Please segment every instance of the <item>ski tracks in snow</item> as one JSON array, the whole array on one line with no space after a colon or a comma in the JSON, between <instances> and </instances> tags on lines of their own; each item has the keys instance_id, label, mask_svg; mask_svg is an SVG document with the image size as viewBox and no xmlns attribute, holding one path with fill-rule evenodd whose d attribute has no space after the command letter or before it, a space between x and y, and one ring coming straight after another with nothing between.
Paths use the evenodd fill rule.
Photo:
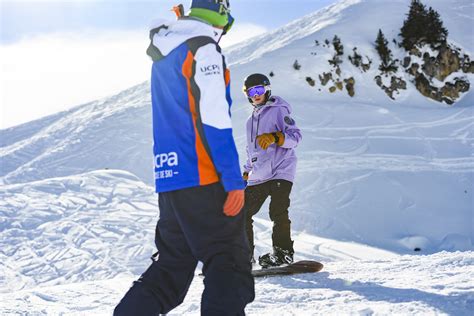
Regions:
<instances>
[{"instance_id":1,"label":"ski tracks in snow","mask_svg":"<svg viewBox=\"0 0 474 316\"><path fill-rule=\"evenodd\" d=\"M18 290L39 285L51 285L114 277L118 275L130 275L138 273L153 251L153 235L149 233L154 230L158 214L156 195L152 189L130 174L122 171L97 171L92 173L64 178L51 179L25 184L5 186L0 189L1 200L0 205L0 269L5 272L0 281L2 291Z\"/></svg>"},{"instance_id":2,"label":"ski tracks in snow","mask_svg":"<svg viewBox=\"0 0 474 316\"><path fill-rule=\"evenodd\" d=\"M474 172L474 156L472 152L474 144L474 118L473 111L469 108L456 111L450 115L443 113L442 117L420 122L404 121L393 111L386 110L383 115L391 114L392 122L385 125L349 126L355 123L345 124L345 126L330 126L326 125L315 127L304 127L305 142L317 143L312 149L308 148L299 151L301 156L299 167L302 173L325 170L330 171L370 170L379 171L404 171L417 172L430 171L455 172ZM464 144L464 150L453 152L444 149L450 146L450 143ZM406 154L395 153L403 146L407 147ZM329 112L328 116L334 117L334 108L323 113ZM437 132L432 132L435 127ZM343 112L339 116L343 117Z\"/></svg>"}]
</instances>

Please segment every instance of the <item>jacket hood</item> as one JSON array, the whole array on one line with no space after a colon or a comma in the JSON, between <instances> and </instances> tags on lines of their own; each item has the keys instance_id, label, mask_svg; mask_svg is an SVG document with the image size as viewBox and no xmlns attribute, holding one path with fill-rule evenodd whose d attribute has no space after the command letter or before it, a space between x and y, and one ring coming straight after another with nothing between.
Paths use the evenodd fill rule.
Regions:
<instances>
[{"instance_id":1,"label":"jacket hood","mask_svg":"<svg viewBox=\"0 0 474 316\"><path fill-rule=\"evenodd\" d=\"M270 98L265 105L262 106L254 109L254 113L258 113L262 111L267 108L274 107L283 107L287 109L290 114L292 112L292 108L291 105L282 98L278 96L271 96Z\"/></svg>"},{"instance_id":2,"label":"jacket hood","mask_svg":"<svg viewBox=\"0 0 474 316\"><path fill-rule=\"evenodd\" d=\"M157 21L152 25L151 29L162 27L157 34L154 35L152 41L154 46L157 47L164 56L168 55L173 50L188 40L195 37L202 36L212 37L217 43L222 35L222 30L215 28L201 20L190 17L185 17L175 21Z\"/></svg>"}]
</instances>

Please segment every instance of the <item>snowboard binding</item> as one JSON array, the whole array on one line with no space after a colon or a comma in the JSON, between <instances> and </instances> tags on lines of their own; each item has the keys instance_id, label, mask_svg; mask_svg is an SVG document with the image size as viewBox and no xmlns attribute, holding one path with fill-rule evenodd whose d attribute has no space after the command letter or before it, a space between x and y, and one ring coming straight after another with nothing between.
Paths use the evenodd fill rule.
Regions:
<instances>
[{"instance_id":1,"label":"snowboard binding","mask_svg":"<svg viewBox=\"0 0 474 316\"><path fill-rule=\"evenodd\" d=\"M287 265L293 263L293 251L287 250L282 249L278 247L275 247L273 253L268 253L264 255L258 257L259 264L262 268L277 267L283 265Z\"/></svg>"}]
</instances>

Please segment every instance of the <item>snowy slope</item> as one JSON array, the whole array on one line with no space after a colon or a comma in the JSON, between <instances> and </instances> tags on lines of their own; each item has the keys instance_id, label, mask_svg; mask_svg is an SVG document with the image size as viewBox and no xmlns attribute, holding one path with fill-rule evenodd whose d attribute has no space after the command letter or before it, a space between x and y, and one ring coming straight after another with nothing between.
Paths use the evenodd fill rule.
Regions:
<instances>
[{"instance_id":1,"label":"snowy slope","mask_svg":"<svg viewBox=\"0 0 474 316\"><path fill-rule=\"evenodd\" d=\"M0 130L1 147L0 154L2 165L0 172L0 182L11 183L23 183L36 180L81 173L98 169L119 169L128 170L151 183L152 177L150 170L153 165L151 145L151 125L149 88L147 84L141 84L124 91L113 97L89 103L55 115L8 129Z\"/></svg>"},{"instance_id":2,"label":"snowy slope","mask_svg":"<svg viewBox=\"0 0 474 316\"><path fill-rule=\"evenodd\" d=\"M150 264L149 255L153 252L152 241L157 214L155 205L156 195L133 175L122 171L108 170L23 184L4 186L0 192L5 199L0 204L2 218L0 270L2 274L0 280L0 310L2 315L109 315L136 276ZM295 231L297 259L312 259L324 262L326 268L318 274L260 279L256 282L257 300L246 309L248 315L308 315L349 314L364 315L415 314L432 315L437 314L468 315L474 307L474 252L444 252L425 256L401 255L355 243L340 242ZM200 295L203 289L202 278L196 275L185 302L169 315L199 315ZM267 251L270 247L271 221L256 219L257 252Z\"/></svg>"},{"instance_id":3,"label":"snowy slope","mask_svg":"<svg viewBox=\"0 0 474 316\"><path fill-rule=\"evenodd\" d=\"M471 315L474 308L473 279L473 268L474 264L473 253L444 253L427 256L403 256L395 262L383 259L375 261L361 261L349 260L331 263L324 272L317 274L274 278L257 281L256 291L257 301L246 308L247 315L285 316L294 315L426 315ZM111 315L112 310L131 284L132 278L117 278L109 280L31 289L0 295L0 309L4 315ZM184 315L199 315L200 298L203 288L201 279L196 276L183 304L167 315L173 316Z\"/></svg>"},{"instance_id":4,"label":"snowy slope","mask_svg":"<svg viewBox=\"0 0 474 316\"><path fill-rule=\"evenodd\" d=\"M154 252L153 233L159 213L157 207L157 196L151 187L147 186L134 176L122 171L95 171L95 172L64 178L49 179L30 183L4 186L0 190L0 263L0 292L9 292L18 289L111 278L118 276L135 275L143 272L144 260Z\"/></svg>"},{"instance_id":5,"label":"snowy slope","mask_svg":"<svg viewBox=\"0 0 474 316\"><path fill-rule=\"evenodd\" d=\"M330 69L327 59L334 53L329 47L315 46L314 41L340 37L347 53L354 47L375 61L377 57L372 44L380 27L390 40L397 34L408 8L409 0L344 0L227 51L232 73L234 134L243 164L245 157L244 123L252 109L241 92L242 78L253 72L275 73L272 82L273 91L293 104L295 120L303 133L303 141L297 150L299 165L292 197L291 216L297 259L313 259L326 263L325 270L320 274L257 281L257 300L246 309L250 315L336 315L436 314L469 315L474 308L474 96L473 89L452 107L425 99L410 84L393 102L375 85L376 66L364 74L345 60L342 75L356 78L356 94L353 99L344 92L331 93L317 81L316 87L310 87L305 80ZM154 250L153 235L159 213L152 185L152 151L149 83L142 83L110 98L96 101L32 122L0 131L0 314L108 315L135 276L145 269ZM474 44L472 26L474 4L469 0L424 0L438 11L450 32L449 40L472 55ZM269 251L271 227L265 205L256 221L256 253L260 254ZM198 314L202 279L196 278L185 302L171 315ZM296 72L291 66L296 58L303 68ZM468 75L472 86L474 76Z\"/></svg>"},{"instance_id":6,"label":"snowy slope","mask_svg":"<svg viewBox=\"0 0 474 316\"><path fill-rule=\"evenodd\" d=\"M375 84L376 67L363 74L346 61L342 66L343 76L353 75L356 80L356 94L353 99L344 92L328 93L326 87L310 87L305 80L306 75L314 77L330 68L326 59L334 53L330 47L315 47L314 40L332 39L337 33L349 53L353 45L376 62L376 56L372 44L378 28L382 28L389 39L397 34L408 8L409 0L384 2L369 0L346 0L295 21L287 26L228 50L232 67L234 104L233 111L234 128L242 163L245 158L244 123L252 109L239 91L244 77L253 72L275 73L272 82L273 91L293 104L295 118L303 132L304 140L298 149L299 165L293 196L292 216L294 229L334 239L356 241L400 252L410 252L418 246L425 251L472 249L474 237L473 207L474 147L473 141L474 97L472 90L453 107L430 101L417 92L411 83L396 101L392 101ZM147 184L152 184L150 101L148 83L143 83L109 99L99 100L47 118L16 127L0 131L2 141L0 183L11 184L77 174L105 168L128 170ZM425 2L439 10L450 32L450 39L470 52L473 48L470 28L472 17L464 13L474 7L470 0L458 0L451 2L433 0ZM296 72L291 66L297 58L303 68ZM469 75L470 81L474 83L474 76Z\"/></svg>"}]
</instances>

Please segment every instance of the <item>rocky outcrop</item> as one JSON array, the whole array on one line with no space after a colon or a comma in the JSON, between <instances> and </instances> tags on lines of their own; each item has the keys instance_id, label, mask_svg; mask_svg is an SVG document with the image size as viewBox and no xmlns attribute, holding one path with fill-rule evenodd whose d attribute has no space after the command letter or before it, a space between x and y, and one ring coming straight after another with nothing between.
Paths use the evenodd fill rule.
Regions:
<instances>
[{"instance_id":1,"label":"rocky outcrop","mask_svg":"<svg viewBox=\"0 0 474 316\"><path fill-rule=\"evenodd\" d=\"M422 69L425 74L426 75L431 78L434 77L440 81L444 81L448 76L455 72L462 70L461 57L458 51L451 48L448 45L444 44L439 48L438 56L433 57L426 53L423 56L423 64Z\"/></svg>"},{"instance_id":2,"label":"rocky outcrop","mask_svg":"<svg viewBox=\"0 0 474 316\"><path fill-rule=\"evenodd\" d=\"M323 86L327 86L326 85L331 79L332 81L332 73L322 73L324 74L320 75L319 76L320 81Z\"/></svg>"},{"instance_id":3,"label":"rocky outcrop","mask_svg":"<svg viewBox=\"0 0 474 316\"><path fill-rule=\"evenodd\" d=\"M347 91L349 95L349 96L353 97L355 94L355 79L352 77L351 77L347 79L344 79L345 86Z\"/></svg>"},{"instance_id":4,"label":"rocky outcrop","mask_svg":"<svg viewBox=\"0 0 474 316\"><path fill-rule=\"evenodd\" d=\"M421 66L417 63L413 63L410 68L409 67L407 71L410 75L415 76L416 76L420 67Z\"/></svg>"},{"instance_id":5,"label":"rocky outcrop","mask_svg":"<svg viewBox=\"0 0 474 316\"><path fill-rule=\"evenodd\" d=\"M403 61L402 65L405 69L406 68L410 65L411 61L411 57L410 56L406 56Z\"/></svg>"},{"instance_id":6,"label":"rocky outcrop","mask_svg":"<svg viewBox=\"0 0 474 316\"><path fill-rule=\"evenodd\" d=\"M470 85L470 83L466 80L458 78L454 78L454 84L450 82L446 83L446 85L440 89L441 94L445 97L447 97L453 100L455 100L460 97L460 93L463 93L469 91Z\"/></svg>"},{"instance_id":7,"label":"rocky outcrop","mask_svg":"<svg viewBox=\"0 0 474 316\"><path fill-rule=\"evenodd\" d=\"M410 55L405 57L402 64L408 74L414 77L414 83L418 91L424 96L443 103L452 104L460 97L460 94L468 91L470 87L469 81L465 78L457 77L448 82L444 81L453 74L461 72L468 73L474 73L474 64L466 54L461 54L461 49L451 46L446 43L443 43L432 51L436 56L432 56L428 51L422 54L419 48L415 47L409 53ZM413 56L422 58L421 65L413 61ZM437 80L444 84L440 87L432 84L432 80Z\"/></svg>"},{"instance_id":8,"label":"rocky outcrop","mask_svg":"<svg viewBox=\"0 0 474 316\"><path fill-rule=\"evenodd\" d=\"M310 77L306 77L306 80L308 84L312 87L314 87L316 83L315 80Z\"/></svg>"},{"instance_id":9,"label":"rocky outcrop","mask_svg":"<svg viewBox=\"0 0 474 316\"><path fill-rule=\"evenodd\" d=\"M471 61L469 56L468 55L464 55L461 62L462 64L462 69L464 73L474 73L474 61Z\"/></svg>"},{"instance_id":10,"label":"rocky outcrop","mask_svg":"<svg viewBox=\"0 0 474 316\"><path fill-rule=\"evenodd\" d=\"M357 47L353 48L353 54L352 56L348 56L349 61L356 67L360 69L361 69L362 72L365 72L369 70L372 62L368 57L366 57L368 61L369 62L365 63L364 64L362 56L357 53Z\"/></svg>"},{"instance_id":11,"label":"rocky outcrop","mask_svg":"<svg viewBox=\"0 0 474 316\"><path fill-rule=\"evenodd\" d=\"M374 79L377 85L382 88L382 89L391 99L395 99L394 95L395 91L397 93L401 90L406 90L407 88L407 83L403 79L399 77L393 76L391 78L390 86L388 86L388 87L383 84L382 77L379 75L374 78Z\"/></svg>"},{"instance_id":12,"label":"rocky outcrop","mask_svg":"<svg viewBox=\"0 0 474 316\"><path fill-rule=\"evenodd\" d=\"M459 98L460 94L469 91L470 87L470 83L466 79L460 78L455 78L453 82L447 82L443 87L439 88L432 86L429 81L425 76L426 75L419 73L415 79L415 83L417 90L425 96L439 102L444 102L451 105Z\"/></svg>"}]
</instances>

